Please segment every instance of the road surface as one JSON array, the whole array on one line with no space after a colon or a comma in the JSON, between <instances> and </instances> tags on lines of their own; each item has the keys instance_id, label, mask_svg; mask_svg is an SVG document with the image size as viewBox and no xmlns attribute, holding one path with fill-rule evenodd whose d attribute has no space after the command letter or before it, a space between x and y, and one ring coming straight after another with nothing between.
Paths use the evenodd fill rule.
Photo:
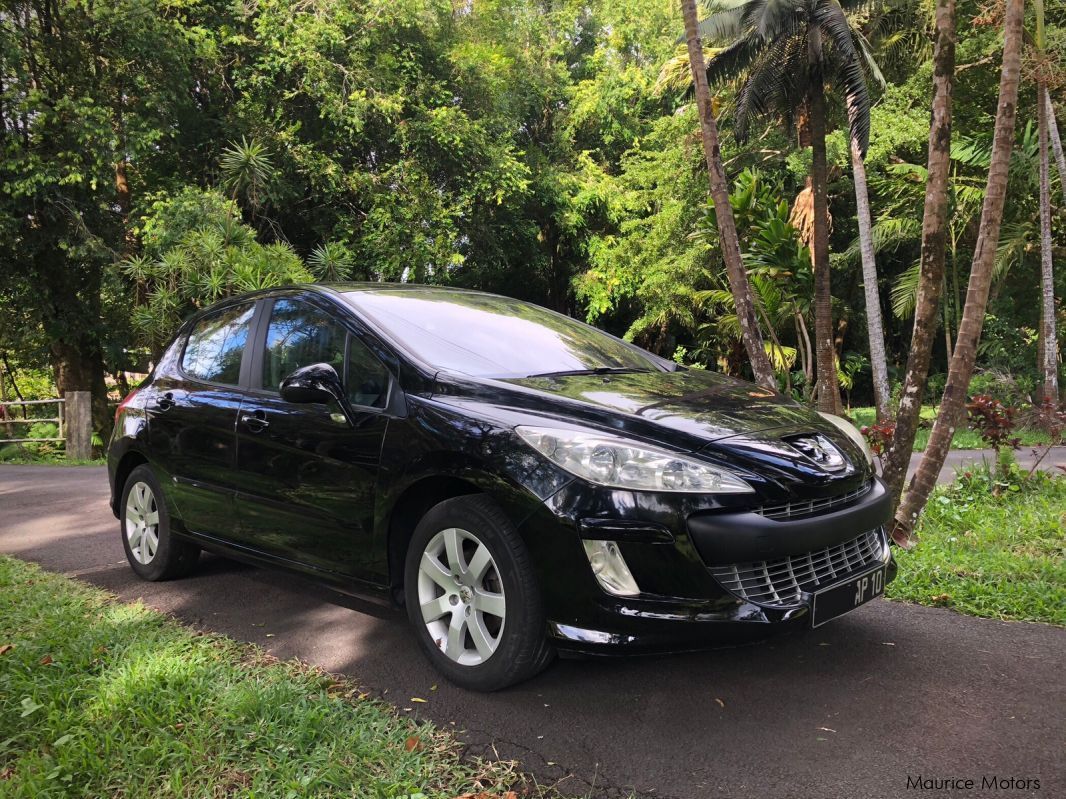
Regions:
<instances>
[{"instance_id":1,"label":"road surface","mask_svg":"<svg viewBox=\"0 0 1066 799\"><path fill-rule=\"evenodd\" d=\"M293 577L205 556L197 573L186 580L155 584L138 581L125 563L117 525L107 505L106 472L100 467L0 467L0 550L105 588L126 600L140 599L191 624L257 644L283 658L295 657L350 676L404 711L455 729L474 754L516 759L543 784L555 784L566 794L599 796L853 799L913 796L1066 796L1066 630L1040 625L973 619L945 610L878 601L817 630L753 646L673 657L560 661L536 679L501 693L482 695L461 691L442 680L423 659L400 614L338 596ZM907 778L1013 777L1039 780L1040 790L936 792L907 789Z\"/></svg>"}]
</instances>

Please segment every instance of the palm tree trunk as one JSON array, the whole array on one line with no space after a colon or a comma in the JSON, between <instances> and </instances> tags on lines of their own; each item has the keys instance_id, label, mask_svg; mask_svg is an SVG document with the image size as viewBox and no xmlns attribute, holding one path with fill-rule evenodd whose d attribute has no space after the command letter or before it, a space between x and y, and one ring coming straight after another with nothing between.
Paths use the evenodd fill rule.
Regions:
<instances>
[{"instance_id":1,"label":"palm tree trunk","mask_svg":"<svg viewBox=\"0 0 1066 799\"><path fill-rule=\"evenodd\" d=\"M851 140L851 156L855 188L867 321L877 421L884 422L891 418L890 395L883 323L878 287L876 263L872 235L872 223L865 168L858 142Z\"/></svg>"},{"instance_id":2,"label":"palm tree trunk","mask_svg":"<svg viewBox=\"0 0 1066 799\"><path fill-rule=\"evenodd\" d=\"M720 149L717 126L714 118L701 42L699 36L695 0L682 0L682 4L690 66L699 115L704 153L710 181L710 189L730 288L734 299L744 345L756 382L769 389L776 390L776 380L772 366L764 348L762 336L759 328L746 271L743 265Z\"/></svg>"},{"instance_id":3,"label":"palm tree trunk","mask_svg":"<svg viewBox=\"0 0 1066 799\"><path fill-rule=\"evenodd\" d=\"M1045 86L1045 101L1051 146L1055 156L1060 186L1066 204L1066 159L1058 129L1054 107L1049 93Z\"/></svg>"},{"instance_id":4,"label":"palm tree trunk","mask_svg":"<svg viewBox=\"0 0 1066 799\"><path fill-rule=\"evenodd\" d=\"M968 386L972 375L984 320L1005 202L1010 161L1013 144L1020 73L1024 0L1007 0L1004 24L1004 51L991 160L978 235L967 293L943 398L924 456L896 514L892 537L898 542L909 545L916 520L927 502L942 468L956 428L962 422Z\"/></svg>"},{"instance_id":5,"label":"palm tree trunk","mask_svg":"<svg viewBox=\"0 0 1066 799\"><path fill-rule=\"evenodd\" d=\"M1057 410L1059 403L1058 370L1058 354L1056 330L1052 252L1048 113L1049 102L1044 102L1048 95L1046 84L1042 79L1038 79L1037 94L1038 113L1040 202L1039 207L1041 238L1041 274L1042 302L1041 337L1043 344L1041 366L1044 376L1041 404L1045 409Z\"/></svg>"},{"instance_id":6,"label":"palm tree trunk","mask_svg":"<svg viewBox=\"0 0 1066 799\"><path fill-rule=\"evenodd\" d=\"M813 24L808 30L808 52L811 75L808 97L812 151L811 172L813 207L812 265L814 276L815 342L817 377L817 405L819 410L831 413L840 413L840 394L837 376L832 321L832 303L828 243L827 167L825 135L826 127L822 65L821 30Z\"/></svg>"},{"instance_id":7,"label":"palm tree trunk","mask_svg":"<svg viewBox=\"0 0 1066 799\"><path fill-rule=\"evenodd\" d=\"M955 57L955 0L937 0L933 84L932 115L928 146L927 185L923 215L920 276L912 338L892 442L883 461L883 476L894 502L899 502L916 435L938 319L938 309L944 282L945 259L948 240L948 194Z\"/></svg>"}]
</instances>

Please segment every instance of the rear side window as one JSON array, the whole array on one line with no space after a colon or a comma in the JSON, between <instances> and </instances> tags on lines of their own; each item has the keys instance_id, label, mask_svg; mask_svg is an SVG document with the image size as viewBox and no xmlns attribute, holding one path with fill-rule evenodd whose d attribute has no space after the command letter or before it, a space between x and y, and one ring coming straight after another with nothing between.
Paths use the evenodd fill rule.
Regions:
<instances>
[{"instance_id":1,"label":"rear side window","mask_svg":"<svg viewBox=\"0 0 1066 799\"><path fill-rule=\"evenodd\" d=\"M241 363L248 338L251 322L254 312L254 304L245 304L225 308L200 320L191 331L183 355L181 364L183 372L189 376L204 381L236 386L239 382Z\"/></svg>"},{"instance_id":2,"label":"rear side window","mask_svg":"<svg viewBox=\"0 0 1066 799\"><path fill-rule=\"evenodd\" d=\"M317 363L329 363L343 379L345 369L345 342L347 330L326 313L299 300L279 299L274 302L266 337L262 375L262 387L277 391L283 379L299 368Z\"/></svg>"}]
</instances>

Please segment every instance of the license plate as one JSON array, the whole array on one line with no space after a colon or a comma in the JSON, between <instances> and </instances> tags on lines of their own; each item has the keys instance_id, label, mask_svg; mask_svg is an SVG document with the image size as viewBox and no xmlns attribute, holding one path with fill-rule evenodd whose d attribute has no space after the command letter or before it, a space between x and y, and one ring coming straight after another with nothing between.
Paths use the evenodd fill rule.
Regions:
<instances>
[{"instance_id":1,"label":"license plate","mask_svg":"<svg viewBox=\"0 0 1066 799\"><path fill-rule=\"evenodd\" d=\"M848 580L836 586L813 594L811 611L812 627L816 627L854 609L884 593L886 568L882 566L874 570Z\"/></svg>"}]
</instances>

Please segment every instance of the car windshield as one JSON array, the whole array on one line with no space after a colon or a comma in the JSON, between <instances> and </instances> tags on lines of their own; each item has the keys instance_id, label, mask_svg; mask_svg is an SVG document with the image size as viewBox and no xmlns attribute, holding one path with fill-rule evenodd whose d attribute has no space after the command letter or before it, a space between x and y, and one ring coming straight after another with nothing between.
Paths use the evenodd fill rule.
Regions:
<instances>
[{"instance_id":1,"label":"car windshield","mask_svg":"<svg viewBox=\"0 0 1066 799\"><path fill-rule=\"evenodd\" d=\"M347 299L399 344L436 368L482 377L524 377L561 374L606 373L628 371L663 371L658 362L651 356L595 328L532 304L494 295L443 289L379 289L346 292Z\"/></svg>"}]
</instances>

